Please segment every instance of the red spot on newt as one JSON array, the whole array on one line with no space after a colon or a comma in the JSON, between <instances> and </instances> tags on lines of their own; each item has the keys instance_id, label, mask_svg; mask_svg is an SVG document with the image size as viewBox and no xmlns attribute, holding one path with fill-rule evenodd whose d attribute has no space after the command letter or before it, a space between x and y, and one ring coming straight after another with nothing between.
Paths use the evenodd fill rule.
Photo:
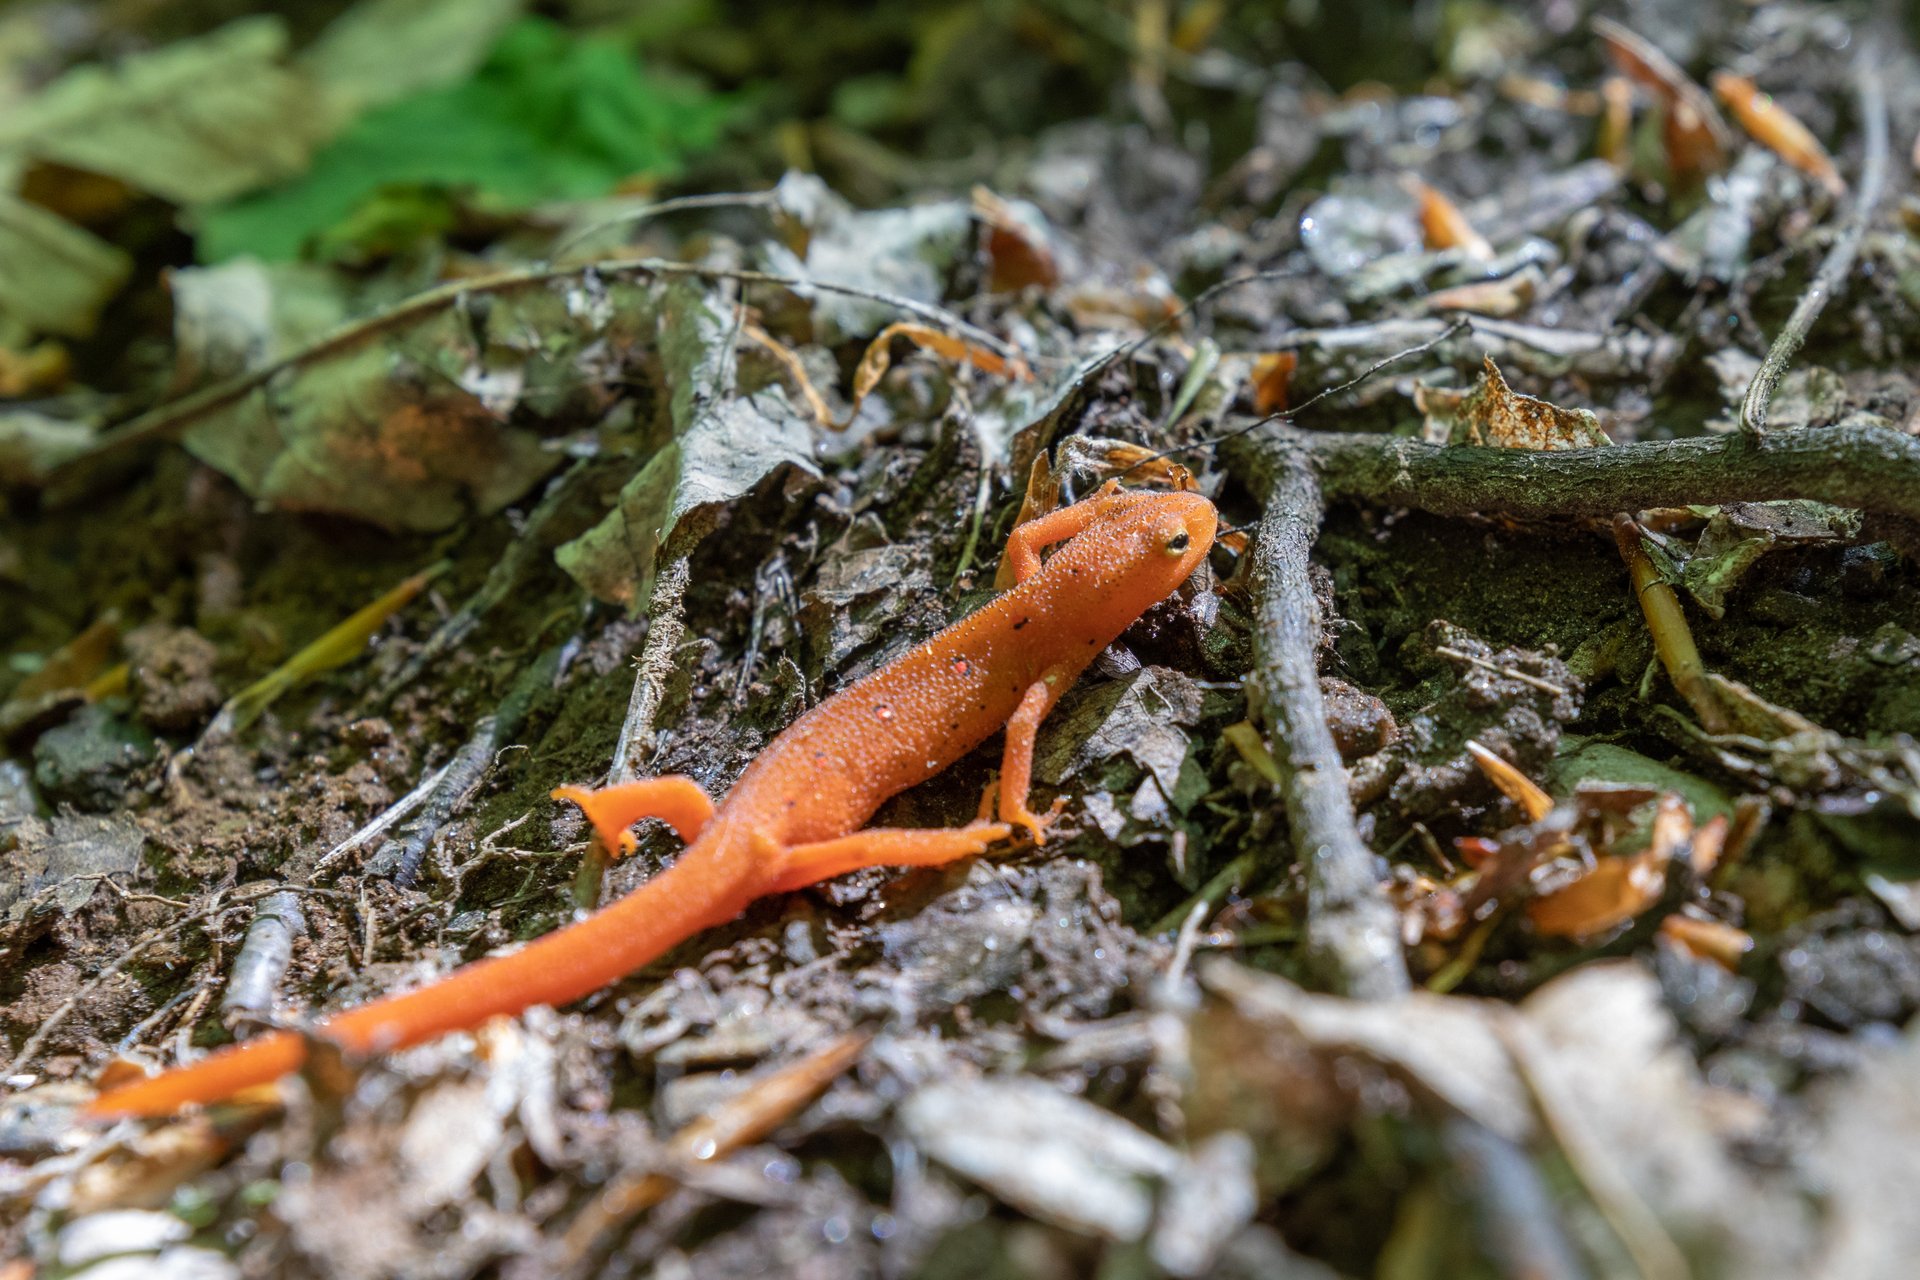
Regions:
<instances>
[{"instance_id":1,"label":"red spot on newt","mask_svg":"<svg viewBox=\"0 0 1920 1280\"><path fill-rule=\"evenodd\" d=\"M673 865L618 902L511 953L479 960L425 986L330 1016L316 1032L357 1053L399 1049L537 1005L575 1001L643 966L694 934L735 917L756 899L872 865L937 865L981 852L1020 825L1042 844L1047 819L1026 807L1035 735L1041 720L1100 649L1085 641L1089 627L1108 644L1147 609L1172 593L1204 559L1216 532L1216 510L1199 494L1109 491L1018 526L1008 544L1017 585L983 608L806 713L762 750L717 808L692 779L671 775L592 791L563 787L554 794L581 805L609 851L631 848L630 825L645 817L663 818L690 843ZM190 1103L220 1100L295 1070L306 1057L306 1041L281 1031L211 1055L200 1062L105 1092L85 1109L93 1117L163 1114ZM936 774L1005 726L997 820L933 830L861 829L884 800ZM964 705L924 705L956 649L994 678ZM922 716L951 726L936 745L928 746ZM1104 586L1092 596L1076 579L1097 566ZM1036 551L1065 542L1043 566ZM915 708L912 718L894 715L894 707Z\"/></svg>"}]
</instances>

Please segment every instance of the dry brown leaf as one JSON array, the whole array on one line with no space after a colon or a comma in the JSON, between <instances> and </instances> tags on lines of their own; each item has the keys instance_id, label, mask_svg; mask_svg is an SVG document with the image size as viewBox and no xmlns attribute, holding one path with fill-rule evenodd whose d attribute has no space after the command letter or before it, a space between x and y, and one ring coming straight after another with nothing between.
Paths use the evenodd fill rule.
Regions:
<instances>
[{"instance_id":1,"label":"dry brown leaf","mask_svg":"<svg viewBox=\"0 0 1920 1280\"><path fill-rule=\"evenodd\" d=\"M1563 888L1530 901L1526 911L1535 928L1542 934L1578 940L1597 935L1636 917L1660 898L1665 886L1665 869L1646 852L1632 856L1603 859L1584 877Z\"/></svg>"},{"instance_id":2,"label":"dry brown leaf","mask_svg":"<svg viewBox=\"0 0 1920 1280\"><path fill-rule=\"evenodd\" d=\"M1531 306L1537 292L1540 276L1536 269L1529 268L1499 279L1473 282L1439 290L1427 296L1423 303L1428 311L1460 311L1500 318L1507 318L1518 314Z\"/></svg>"},{"instance_id":3,"label":"dry brown leaf","mask_svg":"<svg viewBox=\"0 0 1920 1280\"><path fill-rule=\"evenodd\" d=\"M995 293L1017 292L1029 287L1052 288L1061 279L1057 258L1047 241L1045 230L1034 216L982 186L975 186L971 194L972 212L986 230L984 249L988 262L988 289Z\"/></svg>"},{"instance_id":4,"label":"dry brown leaf","mask_svg":"<svg viewBox=\"0 0 1920 1280\"><path fill-rule=\"evenodd\" d=\"M1729 971L1737 971L1742 958L1756 946L1753 937L1744 931L1717 921L1705 920L1682 914L1674 914L1661 922L1660 937L1696 957L1718 964Z\"/></svg>"},{"instance_id":5,"label":"dry brown leaf","mask_svg":"<svg viewBox=\"0 0 1920 1280\"><path fill-rule=\"evenodd\" d=\"M896 338L903 338L950 361L975 366L990 374L1025 381L1033 376L1025 363L1016 359L1011 361L980 345L922 324L897 321L882 330L871 341L854 374L850 409L845 420L831 425L837 430L845 430L855 418L861 405L892 365L891 342Z\"/></svg>"},{"instance_id":6,"label":"dry brown leaf","mask_svg":"<svg viewBox=\"0 0 1920 1280\"><path fill-rule=\"evenodd\" d=\"M1548 402L1516 392L1507 385L1491 358L1486 356L1481 381L1467 393L1419 386L1415 391L1415 403L1427 417L1427 439L1452 444L1466 444L1535 450L1563 450L1604 446L1612 443L1590 411L1560 408Z\"/></svg>"},{"instance_id":7,"label":"dry brown leaf","mask_svg":"<svg viewBox=\"0 0 1920 1280\"><path fill-rule=\"evenodd\" d=\"M1485 259L1493 257L1492 246L1471 224L1453 201L1434 188L1416 178L1408 177L1407 182L1408 189L1419 199L1420 207L1419 214L1425 246L1431 250L1461 249L1470 258Z\"/></svg>"},{"instance_id":8,"label":"dry brown leaf","mask_svg":"<svg viewBox=\"0 0 1920 1280\"><path fill-rule=\"evenodd\" d=\"M1254 412L1261 417L1285 413L1289 407L1290 382L1298 364L1298 354L1289 350L1255 356L1252 367L1252 379L1254 391Z\"/></svg>"},{"instance_id":9,"label":"dry brown leaf","mask_svg":"<svg viewBox=\"0 0 1920 1280\"><path fill-rule=\"evenodd\" d=\"M1807 127L1773 100L1770 95L1760 91L1750 79L1726 72L1715 72L1711 78L1713 92L1730 110L1748 134L1774 152L1790 165L1813 177L1831 194L1837 196L1845 192L1846 186L1829 154Z\"/></svg>"},{"instance_id":10,"label":"dry brown leaf","mask_svg":"<svg viewBox=\"0 0 1920 1280\"><path fill-rule=\"evenodd\" d=\"M1694 825L1684 800L1673 792L1661 796L1646 849L1635 854L1601 858L1589 872L1571 884L1531 900L1526 909L1535 928L1543 934L1579 940L1595 936L1633 919L1658 902L1665 890L1667 866L1692 837Z\"/></svg>"}]
</instances>

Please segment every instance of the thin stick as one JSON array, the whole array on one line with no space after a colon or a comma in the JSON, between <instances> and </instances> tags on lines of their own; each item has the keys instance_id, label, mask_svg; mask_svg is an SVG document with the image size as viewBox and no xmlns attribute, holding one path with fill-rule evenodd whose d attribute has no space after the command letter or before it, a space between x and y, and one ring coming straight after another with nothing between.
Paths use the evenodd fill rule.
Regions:
<instances>
[{"instance_id":1,"label":"thin stick","mask_svg":"<svg viewBox=\"0 0 1920 1280\"><path fill-rule=\"evenodd\" d=\"M816 1098L859 1058L872 1036L858 1031L840 1035L805 1057L775 1071L678 1131L662 1145L676 1164L687 1166L714 1160L767 1136ZM622 1173L579 1212L560 1238L553 1261L559 1271L569 1270L591 1255L610 1234L639 1213L656 1204L679 1184L670 1172L646 1171Z\"/></svg>"},{"instance_id":2,"label":"thin stick","mask_svg":"<svg viewBox=\"0 0 1920 1280\"><path fill-rule=\"evenodd\" d=\"M1752 436L1763 435L1770 405L1776 386L1832 295L1845 283L1886 187L1890 151L1887 101L1876 57L1869 45L1857 68L1858 110L1865 124L1865 157L1852 212L1752 379L1742 402L1740 421L1742 430Z\"/></svg>"},{"instance_id":3,"label":"thin stick","mask_svg":"<svg viewBox=\"0 0 1920 1280\"><path fill-rule=\"evenodd\" d=\"M1283 790L1294 848L1304 867L1307 886L1306 937L1309 957L1336 991L1359 998L1388 998L1406 993L1410 984L1399 939L1398 919L1375 872L1374 857L1356 830L1347 774L1326 721L1317 664L1322 619L1309 577L1309 553L1324 516L1324 504L1306 455L1299 454L1273 471L1264 514L1252 556L1254 670L1247 686L1254 711L1267 730L1269 746L1283 773Z\"/></svg>"},{"instance_id":4,"label":"thin stick","mask_svg":"<svg viewBox=\"0 0 1920 1280\"><path fill-rule=\"evenodd\" d=\"M386 311L341 327L299 349L247 373L210 385L105 431L90 451L54 469L48 484L62 486L83 470L148 441L168 438L197 419L220 410L262 388L287 371L350 348L477 295L497 295L590 276L676 276L778 286L796 291L817 290L885 305L966 336L1007 359L1024 358L1014 346L941 308L895 294L806 278L650 258L607 259L569 267L544 267L455 282L422 292Z\"/></svg>"},{"instance_id":5,"label":"thin stick","mask_svg":"<svg viewBox=\"0 0 1920 1280\"><path fill-rule=\"evenodd\" d=\"M383 834L425 802L446 774L449 766L442 766L424 776L416 787L367 824L328 850L314 865L308 876L310 881L329 871L354 849Z\"/></svg>"}]
</instances>

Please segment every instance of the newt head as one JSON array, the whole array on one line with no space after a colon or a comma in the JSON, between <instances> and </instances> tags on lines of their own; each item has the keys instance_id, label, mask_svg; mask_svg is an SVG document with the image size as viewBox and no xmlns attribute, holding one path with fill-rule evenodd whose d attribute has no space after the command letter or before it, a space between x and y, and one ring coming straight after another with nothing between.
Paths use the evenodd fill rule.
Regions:
<instances>
[{"instance_id":1,"label":"newt head","mask_svg":"<svg viewBox=\"0 0 1920 1280\"><path fill-rule=\"evenodd\" d=\"M1171 595L1204 561L1216 537L1217 513L1211 502L1195 492L1176 492L1150 495L1135 494L1062 548L1049 563L1062 590L1070 591L1073 598L1061 602L1062 615L1094 622L1093 631L1116 636L1149 608Z\"/></svg>"}]
</instances>

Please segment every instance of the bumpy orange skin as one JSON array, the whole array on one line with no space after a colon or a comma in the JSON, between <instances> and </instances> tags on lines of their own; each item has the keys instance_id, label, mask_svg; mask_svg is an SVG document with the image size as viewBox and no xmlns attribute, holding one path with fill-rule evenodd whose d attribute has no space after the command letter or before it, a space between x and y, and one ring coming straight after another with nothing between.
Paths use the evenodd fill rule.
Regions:
<instances>
[{"instance_id":1,"label":"bumpy orange skin","mask_svg":"<svg viewBox=\"0 0 1920 1280\"><path fill-rule=\"evenodd\" d=\"M480 960L420 988L326 1018L317 1031L353 1053L403 1048L539 1004L562 1004L585 996L645 965L697 932L735 917L754 900L864 866L940 863L977 853L1021 824L1042 840L1045 820L1026 809L1034 732L1041 718L1094 658L1148 608L1171 594L1203 560L1216 534L1216 512L1194 493L1126 493L1109 486L1099 495L1016 528L1007 549L1018 584L972 615L800 717L756 758L715 811L687 778L654 779L593 793L568 788L559 793L580 803L610 848L620 849L626 827L642 816L663 816L691 840L673 866L620 901L509 954ZM200 1062L109 1091L87 1106L93 1116L153 1115L224 1098L299 1068L307 1045L293 1033L274 1033L213 1054ZM936 831L860 830L884 800L941 772L1004 726L1008 733L1000 790L1000 821ZM1066 542L1042 567L1040 548Z\"/></svg>"}]
</instances>

